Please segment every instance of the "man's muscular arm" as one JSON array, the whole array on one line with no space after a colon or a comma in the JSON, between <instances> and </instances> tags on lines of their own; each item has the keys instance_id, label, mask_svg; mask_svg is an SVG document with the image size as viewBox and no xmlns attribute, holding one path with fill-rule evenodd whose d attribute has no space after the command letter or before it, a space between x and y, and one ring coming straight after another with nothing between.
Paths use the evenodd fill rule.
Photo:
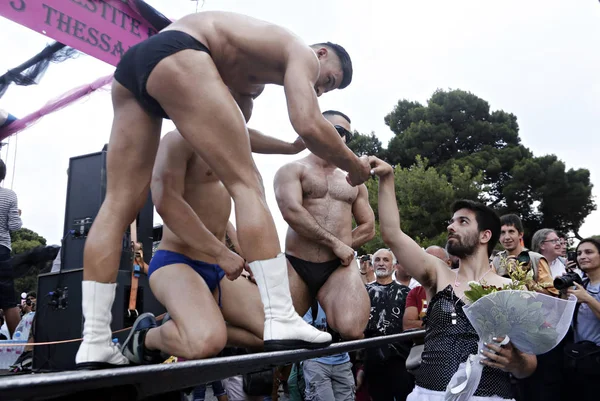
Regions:
<instances>
[{"instance_id":1,"label":"man's muscular arm","mask_svg":"<svg viewBox=\"0 0 600 401\"><path fill-rule=\"evenodd\" d=\"M264 134L257 130L256 129L248 128L250 142L252 152L264 154L296 154L305 149L306 146L300 137L292 143L289 143ZM250 120L253 110L254 96L248 95L243 95L230 89L230 91L245 119L246 123Z\"/></svg>"},{"instance_id":2,"label":"man's muscular arm","mask_svg":"<svg viewBox=\"0 0 600 401\"><path fill-rule=\"evenodd\" d=\"M401 230L399 213L396 198L393 167L374 156L369 157L374 174L379 177L379 188L378 201L381 237L384 242L391 250L407 272L426 288L433 288L435 293L435 286L437 282L437 271L442 268L447 269L446 265L439 259L426 253L416 242Z\"/></svg>"},{"instance_id":3,"label":"man's muscular arm","mask_svg":"<svg viewBox=\"0 0 600 401\"><path fill-rule=\"evenodd\" d=\"M358 195L352 207L352 212L357 225L352 232L352 248L356 249L371 240L375 235L375 220L374 213L369 203L368 195L368 191L365 185L360 185Z\"/></svg>"},{"instance_id":4,"label":"man's muscular arm","mask_svg":"<svg viewBox=\"0 0 600 401\"><path fill-rule=\"evenodd\" d=\"M310 151L319 157L330 162L349 173L352 185L359 185L368 179L369 171L366 161L362 161L345 145L333 126L322 116L314 87L319 73L319 63L312 50L308 48L295 47L294 52L290 55L284 77L284 88L290 120L294 128L302 138Z\"/></svg>"},{"instance_id":5,"label":"man's muscular arm","mask_svg":"<svg viewBox=\"0 0 600 401\"><path fill-rule=\"evenodd\" d=\"M191 207L184 199L185 179L188 162L194 154L190 146L177 131L168 134L161 140L153 173L151 185L153 202L166 225L183 241L192 248L199 249L216 258L220 253L228 250L226 246L209 231Z\"/></svg>"},{"instance_id":6,"label":"man's muscular arm","mask_svg":"<svg viewBox=\"0 0 600 401\"><path fill-rule=\"evenodd\" d=\"M299 136L293 143L286 142L276 138L266 135L255 129L249 128L248 129L252 153L271 154L297 154L307 147Z\"/></svg>"},{"instance_id":7,"label":"man's muscular arm","mask_svg":"<svg viewBox=\"0 0 600 401\"><path fill-rule=\"evenodd\" d=\"M332 249L337 256L341 259L343 264L347 266L352 260L354 255L352 249L346 245L331 233L320 225L308 210L303 206L302 199L302 190L300 178L301 168L297 163L292 163L284 166L276 173L274 181L275 196L279 207L285 220L295 232L319 244Z\"/></svg>"}]
</instances>

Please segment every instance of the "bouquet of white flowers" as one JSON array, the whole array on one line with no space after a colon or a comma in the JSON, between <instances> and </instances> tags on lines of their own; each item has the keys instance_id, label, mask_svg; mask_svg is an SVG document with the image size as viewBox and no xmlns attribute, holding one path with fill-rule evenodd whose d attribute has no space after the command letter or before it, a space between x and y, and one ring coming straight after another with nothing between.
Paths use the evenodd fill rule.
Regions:
<instances>
[{"instance_id":1,"label":"bouquet of white flowers","mask_svg":"<svg viewBox=\"0 0 600 401\"><path fill-rule=\"evenodd\" d=\"M538 355L550 351L561 341L568 331L576 303L576 298L571 295L568 300L557 298L528 290L526 283L532 283L531 271L527 272L521 266L517 266L510 275L513 282L501 288L473 282L468 283L471 289L464 293L470 303L464 306L464 312L479 336L478 350L482 350L484 342L491 343L493 338L505 337L504 344L510 341L521 352ZM478 351L477 355L470 355L467 360L461 364L447 386L445 400L460 401L469 400L479 385L483 368L480 362L483 357Z\"/></svg>"}]
</instances>

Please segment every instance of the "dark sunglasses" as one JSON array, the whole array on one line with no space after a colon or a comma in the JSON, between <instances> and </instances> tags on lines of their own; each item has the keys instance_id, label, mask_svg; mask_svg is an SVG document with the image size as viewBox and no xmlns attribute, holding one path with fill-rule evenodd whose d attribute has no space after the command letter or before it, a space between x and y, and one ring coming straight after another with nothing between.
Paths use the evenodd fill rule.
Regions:
<instances>
[{"instance_id":1,"label":"dark sunglasses","mask_svg":"<svg viewBox=\"0 0 600 401\"><path fill-rule=\"evenodd\" d=\"M343 127L339 125L334 125L335 128L341 137L346 137L346 143L348 143L351 141L353 134L349 131Z\"/></svg>"}]
</instances>

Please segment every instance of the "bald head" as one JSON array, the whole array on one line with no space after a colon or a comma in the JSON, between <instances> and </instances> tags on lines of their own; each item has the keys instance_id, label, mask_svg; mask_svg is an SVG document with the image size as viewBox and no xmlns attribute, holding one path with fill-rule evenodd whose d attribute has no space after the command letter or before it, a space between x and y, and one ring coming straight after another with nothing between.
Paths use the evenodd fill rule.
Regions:
<instances>
[{"instance_id":1,"label":"bald head","mask_svg":"<svg viewBox=\"0 0 600 401\"><path fill-rule=\"evenodd\" d=\"M450 257L447 251L443 248L439 246L434 245L427 248L425 251L427 253L438 258L448 265L450 265Z\"/></svg>"}]
</instances>

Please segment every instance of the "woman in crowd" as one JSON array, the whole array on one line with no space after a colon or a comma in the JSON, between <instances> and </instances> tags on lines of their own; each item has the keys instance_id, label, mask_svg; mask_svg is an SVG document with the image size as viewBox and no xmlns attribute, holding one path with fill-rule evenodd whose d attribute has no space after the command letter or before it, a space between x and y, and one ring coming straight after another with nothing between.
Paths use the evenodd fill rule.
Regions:
<instances>
[{"instance_id":1,"label":"woman in crowd","mask_svg":"<svg viewBox=\"0 0 600 401\"><path fill-rule=\"evenodd\" d=\"M566 355L567 367L570 377L569 394L572 398L581 401L598 400L599 395L597 384L600 377L600 241L593 238L583 239L578 245L576 250L578 266L586 275L582 285L574 281L574 286L569 289L568 293L577 296L578 304L573 318L574 342L566 347ZM572 359L570 355L576 356Z\"/></svg>"}]
</instances>

